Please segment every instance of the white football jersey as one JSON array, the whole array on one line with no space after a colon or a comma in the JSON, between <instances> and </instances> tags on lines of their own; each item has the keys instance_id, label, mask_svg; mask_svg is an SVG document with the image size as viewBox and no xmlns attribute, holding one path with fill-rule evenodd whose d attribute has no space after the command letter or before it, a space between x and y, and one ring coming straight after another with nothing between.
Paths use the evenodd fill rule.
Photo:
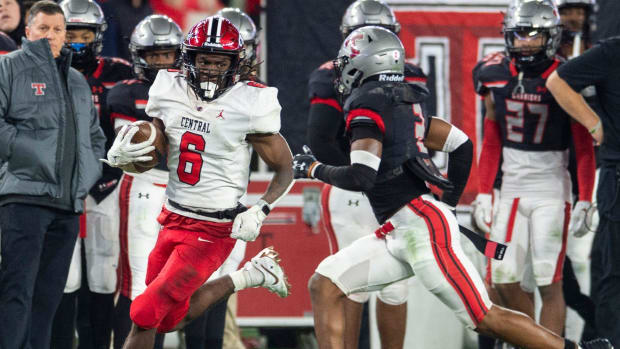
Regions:
<instances>
[{"instance_id":1,"label":"white football jersey","mask_svg":"<svg viewBox=\"0 0 620 349\"><path fill-rule=\"evenodd\" d=\"M570 175L567 169L569 157L568 150L560 151L529 151L516 149L507 147L503 147L502 152L503 159L501 168L503 173L500 197L505 198L527 197L532 198L560 198L566 201L570 202L571 190L571 180Z\"/></svg>"},{"instance_id":2,"label":"white football jersey","mask_svg":"<svg viewBox=\"0 0 620 349\"><path fill-rule=\"evenodd\" d=\"M169 181L166 193L169 199L183 205L206 211L217 211L236 207L239 199L246 191L249 178L250 156L250 146L246 140L247 134L262 133L279 133L281 107L277 99L277 89L250 82L239 82L218 98L210 102L205 102L197 98L180 73L160 70L154 83L150 89L146 113L151 117L161 119L165 126L165 133L169 142L168 164L169 170ZM186 215L184 211L178 212L168 205L167 209Z\"/></svg>"}]
</instances>

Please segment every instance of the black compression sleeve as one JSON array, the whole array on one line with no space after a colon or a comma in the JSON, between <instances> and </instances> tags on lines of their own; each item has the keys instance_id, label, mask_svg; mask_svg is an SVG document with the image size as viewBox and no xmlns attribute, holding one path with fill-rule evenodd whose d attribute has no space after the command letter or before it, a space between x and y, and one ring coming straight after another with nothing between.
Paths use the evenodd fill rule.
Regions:
<instances>
[{"instance_id":1,"label":"black compression sleeve","mask_svg":"<svg viewBox=\"0 0 620 349\"><path fill-rule=\"evenodd\" d=\"M314 172L314 177L326 183L331 184L342 189L354 191L367 191L373 188L376 179L377 171L370 167L356 163L349 166L340 166L338 167L321 164L319 164Z\"/></svg>"},{"instance_id":2,"label":"black compression sleeve","mask_svg":"<svg viewBox=\"0 0 620 349\"><path fill-rule=\"evenodd\" d=\"M317 103L311 105L309 114L307 136L308 143L314 154L318 160L324 163L336 166L344 166L349 164L349 158L347 153L343 149L346 143L345 135L339 135L339 132L344 129L344 118L342 113L333 107L325 104Z\"/></svg>"},{"instance_id":3,"label":"black compression sleeve","mask_svg":"<svg viewBox=\"0 0 620 349\"><path fill-rule=\"evenodd\" d=\"M473 156L473 143L469 140L468 140L449 154L448 165L448 179L454 184L454 189L444 192L442 196L442 201L455 208L463 192L469 177Z\"/></svg>"},{"instance_id":4,"label":"black compression sleeve","mask_svg":"<svg viewBox=\"0 0 620 349\"><path fill-rule=\"evenodd\" d=\"M351 143L359 139L370 138L383 142L383 134L376 124L372 123L353 123L351 126Z\"/></svg>"}]
</instances>

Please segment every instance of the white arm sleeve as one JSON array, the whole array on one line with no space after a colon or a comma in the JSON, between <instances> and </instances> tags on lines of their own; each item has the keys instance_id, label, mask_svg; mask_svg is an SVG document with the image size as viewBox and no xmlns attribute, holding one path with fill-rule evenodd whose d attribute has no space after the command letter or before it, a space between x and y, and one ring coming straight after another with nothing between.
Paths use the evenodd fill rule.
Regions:
<instances>
[{"instance_id":1,"label":"white arm sleeve","mask_svg":"<svg viewBox=\"0 0 620 349\"><path fill-rule=\"evenodd\" d=\"M458 128L456 126L452 125L448 136L444 144L442 151L445 152L450 153L469 140L468 136L462 131Z\"/></svg>"},{"instance_id":2,"label":"white arm sleeve","mask_svg":"<svg viewBox=\"0 0 620 349\"><path fill-rule=\"evenodd\" d=\"M350 153L351 164L358 163L369 167L377 171L378 171L380 165L381 159L375 155L367 151L359 150L355 150Z\"/></svg>"}]
</instances>

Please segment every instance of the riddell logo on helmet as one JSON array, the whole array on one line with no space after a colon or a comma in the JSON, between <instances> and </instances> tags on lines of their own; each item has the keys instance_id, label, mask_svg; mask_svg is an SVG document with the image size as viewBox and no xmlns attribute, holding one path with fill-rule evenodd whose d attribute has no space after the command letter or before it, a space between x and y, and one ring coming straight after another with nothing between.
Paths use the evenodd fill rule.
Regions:
<instances>
[{"instance_id":1,"label":"riddell logo on helmet","mask_svg":"<svg viewBox=\"0 0 620 349\"><path fill-rule=\"evenodd\" d=\"M379 77L378 81L398 82L404 81L404 77L403 75L393 74L380 74Z\"/></svg>"},{"instance_id":2,"label":"riddell logo on helmet","mask_svg":"<svg viewBox=\"0 0 620 349\"><path fill-rule=\"evenodd\" d=\"M210 47L216 47L221 48L224 46L220 43L216 43L208 42L208 41L203 44L203 47L209 46Z\"/></svg>"}]
</instances>

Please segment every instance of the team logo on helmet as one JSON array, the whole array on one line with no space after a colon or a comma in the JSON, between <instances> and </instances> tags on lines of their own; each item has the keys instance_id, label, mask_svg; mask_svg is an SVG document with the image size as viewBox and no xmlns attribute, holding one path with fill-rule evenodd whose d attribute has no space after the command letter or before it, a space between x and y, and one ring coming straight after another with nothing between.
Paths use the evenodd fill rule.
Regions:
<instances>
[{"instance_id":1,"label":"team logo on helmet","mask_svg":"<svg viewBox=\"0 0 620 349\"><path fill-rule=\"evenodd\" d=\"M349 51L350 53L348 56L351 58L353 58L360 54L360 50L357 42L364 39L364 34L362 33L358 33L358 34L350 36L346 41L344 45Z\"/></svg>"}]
</instances>

